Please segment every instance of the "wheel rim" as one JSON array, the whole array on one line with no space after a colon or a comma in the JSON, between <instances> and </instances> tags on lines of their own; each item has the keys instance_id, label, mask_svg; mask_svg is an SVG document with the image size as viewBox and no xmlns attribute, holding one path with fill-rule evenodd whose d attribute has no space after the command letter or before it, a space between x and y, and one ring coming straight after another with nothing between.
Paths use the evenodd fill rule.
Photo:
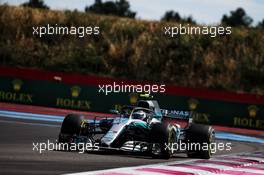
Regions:
<instances>
[{"instance_id":1,"label":"wheel rim","mask_svg":"<svg viewBox=\"0 0 264 175\"><path fill-rule=\"evenodd\" d=\"M212 155L211 143L213 142L213 130L210 134L209 141L209 148L208 153L209 151L209 157L213 156Z\"/></svg>"},{"instance_id":2,"label":"wheel rim","mask_svg":"<svg viewBox=\"0 0 264 175\"><path fill-rule=\"evenodd\" d=\"M161 148L160 144L153 144L152 147L152 154L156 155L160 155L161 153Z\"/></svg>"},{"instance_id":3,"label":"wheel rim","mask_svg":"<svg viewBox=\"0 0 264 175\"><path fill-rule=\"evenodd\" d=\"M174 135L173 130L170 130L168 139L168 143L171 147L172 148L168 151L170 155L173 155L173 144L175 140L175 133Z\"/></svg>"}]
</instances>

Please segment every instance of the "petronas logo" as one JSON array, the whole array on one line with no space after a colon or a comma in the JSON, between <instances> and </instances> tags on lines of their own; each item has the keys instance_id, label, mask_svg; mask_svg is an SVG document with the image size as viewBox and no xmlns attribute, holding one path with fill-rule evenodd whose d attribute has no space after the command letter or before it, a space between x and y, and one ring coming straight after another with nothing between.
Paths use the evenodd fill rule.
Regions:
<instances>
[{"instance_id":1,"label":"petronas logo","mask_svg":"<svg viewBox=\"0 0 264 175\"><path fill-rule=\"evenodd\" d=\"M72 97L76 97L75 98L79 97L81 90L82 89L78 86L73 86L71 89L71 93Z\"/></svg>"},{"instance_id":2,"label":"petronas logo","mask_svg":"<svg viewBox=\"0 0 264 175\"><path fill-rule=\"evenodd\" d=\"M12 83L13 85L13 89L16 91L20 91L23 84L23 81L19 79L15 79L15 81L14 79Z\"/></svg>"},{"instance_id":3,"label":"petronas logo","mask_svg":"<svg viewBox=\"0 0 264 175\"><path fill-rule=\"evenodd\" d=\"M189 107L190 110L194 110L197 109L199 102L199 101L195 99L191 99L188 101Z\"/></svg>"},{"instance_id":4,"label":"petronas logo","mask_svg":"<svg viewBox=\"0 0 264 175\"><path fill-rule=\"evenodd\" d=\"M249 116L252 118L256 118L258 110L258 107L254 105L252 105L248 107Z\"/></svg>"}]
</instances>

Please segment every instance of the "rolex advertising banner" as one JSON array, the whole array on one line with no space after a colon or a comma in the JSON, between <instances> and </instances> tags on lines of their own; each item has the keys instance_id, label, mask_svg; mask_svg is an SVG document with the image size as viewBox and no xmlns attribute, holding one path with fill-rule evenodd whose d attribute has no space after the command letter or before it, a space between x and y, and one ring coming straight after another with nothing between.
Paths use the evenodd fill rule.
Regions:
<instances>
[{"instance_id":1,"label":"rolex advertising banner","mask_svg":"<svg viewBox=\"0 0 264 175\"><path fill-rule=\"evenodd\" d=\"M105 93L99 93L99 87L95 85L82 85L57 81L38 80L34 80L4 76L0 76L0 102L4 102L13 103L33 105L52 107L98 112L109 113L109 109L119 108L123 105L130 104L134 104L138 98L138 94L132 93L110 93L106 95ZM159 102L161 109L166 109L171 113L176 113L181 110L192 111L194 119L198 122L203 123L236 127L254 129L264 130L264 105L262 104L232 102L223 100L215 100L184 95L173 95L166 93L154 93L154 98Z\"/></svg>"}]
</instances>

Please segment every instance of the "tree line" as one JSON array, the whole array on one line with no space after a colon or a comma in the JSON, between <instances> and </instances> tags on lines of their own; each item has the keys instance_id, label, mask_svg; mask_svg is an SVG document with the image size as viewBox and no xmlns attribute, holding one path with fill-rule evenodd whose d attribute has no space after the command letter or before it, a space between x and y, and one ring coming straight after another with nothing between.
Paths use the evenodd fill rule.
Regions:
<instances>
[{"instance_id":1,"label":"tree line","mask_svg":"<svg viewBox=\"0 0 264 175\"><path fill-rule=\"evenodd\" d=\"M154 21L132 20L125 20L123 18L86 14L82 12L74 11L58 11L27 8L11 7L7 5L0 5L0 65L15 67L25 67L53 71L105 76L118 78L150 81L177 85L187 87L200 87L231 91L248 92L256 94L264 94L264 41L263 43L264 30L256 28L236 27L232 28L232 35L224 35L220 37L211 38L206 35L181 35L172 39L168 39L161 30L164 26L164 22ZM97 36L80 38L73 35L46 35L40 38L32 35L32 26L39 26L39 24L59 24L62 26L78 26L81 24L84 26L98 26L104 34Z\"/></svg>"},{"instance_id":2,"label":"tree line","mask_svg":"<svg viewBox=\"0 0 264 175\"><path fill-rule=\"evenodd\" d=\"M94 4L85 7L85 12L90 13L102 14L107 15L112 15L121 17L134 18L136 17L136 12L135 12L130 9L130 5L128 1L126 0L122 0L110 1L102 2L102 0L95 0ZM251 27L253 20L250 16L247 15L246 11L242 8L238 8L235 10L230 12L230 15L223 15L222 20L221 18L221 23L228 26L236 27L240 26L247 27ZM179 13L173 10L172 10L165 12L165 13L161 19L161 21L167 21L178 22L196 24L196 21L190 16L186 17L182 17ZM28 7L45 9L49 9L49 7L45 4L43 0L30 0L27 2L22 4L22 6ZM264 18L262 21L258 23L257 27L264 28Z\"/></svg>"}]
</instances>

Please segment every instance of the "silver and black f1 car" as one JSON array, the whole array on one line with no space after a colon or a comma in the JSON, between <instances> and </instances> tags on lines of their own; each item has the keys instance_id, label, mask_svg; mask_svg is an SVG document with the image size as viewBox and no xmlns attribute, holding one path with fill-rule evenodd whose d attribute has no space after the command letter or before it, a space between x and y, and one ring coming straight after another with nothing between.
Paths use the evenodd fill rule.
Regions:
<instances>
[{"instance_id":1,"label":"silver and black f1 car","mask_svg":"<svg viewBox=\"0 0 264 175\"><path fill-rule=\"evenodd\" d=\"M119 150L133 152L140 152L149 153L152 157L161 158L170 158L175 153L183 151L187 153L188 157L209 159L212 155L210 146L206 147L209 149L203 149L198 145L206 144L210 145L214 138L214 131L212 127L207 125L197 124L193 122L191 112L181 111L172 117L162 110L160 108L157 101L153 100L139 100L136 106L125 106L119 111L115 111L118 116L111 118L106 118L99 120L95 119L92 121L84 120L83 116L74 114L70 114L66 116L62 124L59 136L59 143L74 143L78 142L91 143L98 143L100 149ZM179 146L181 144L195 145L196 148L181 150ZM182 126L184 122L186 126Z\"/></svg>"}]
</instances>

